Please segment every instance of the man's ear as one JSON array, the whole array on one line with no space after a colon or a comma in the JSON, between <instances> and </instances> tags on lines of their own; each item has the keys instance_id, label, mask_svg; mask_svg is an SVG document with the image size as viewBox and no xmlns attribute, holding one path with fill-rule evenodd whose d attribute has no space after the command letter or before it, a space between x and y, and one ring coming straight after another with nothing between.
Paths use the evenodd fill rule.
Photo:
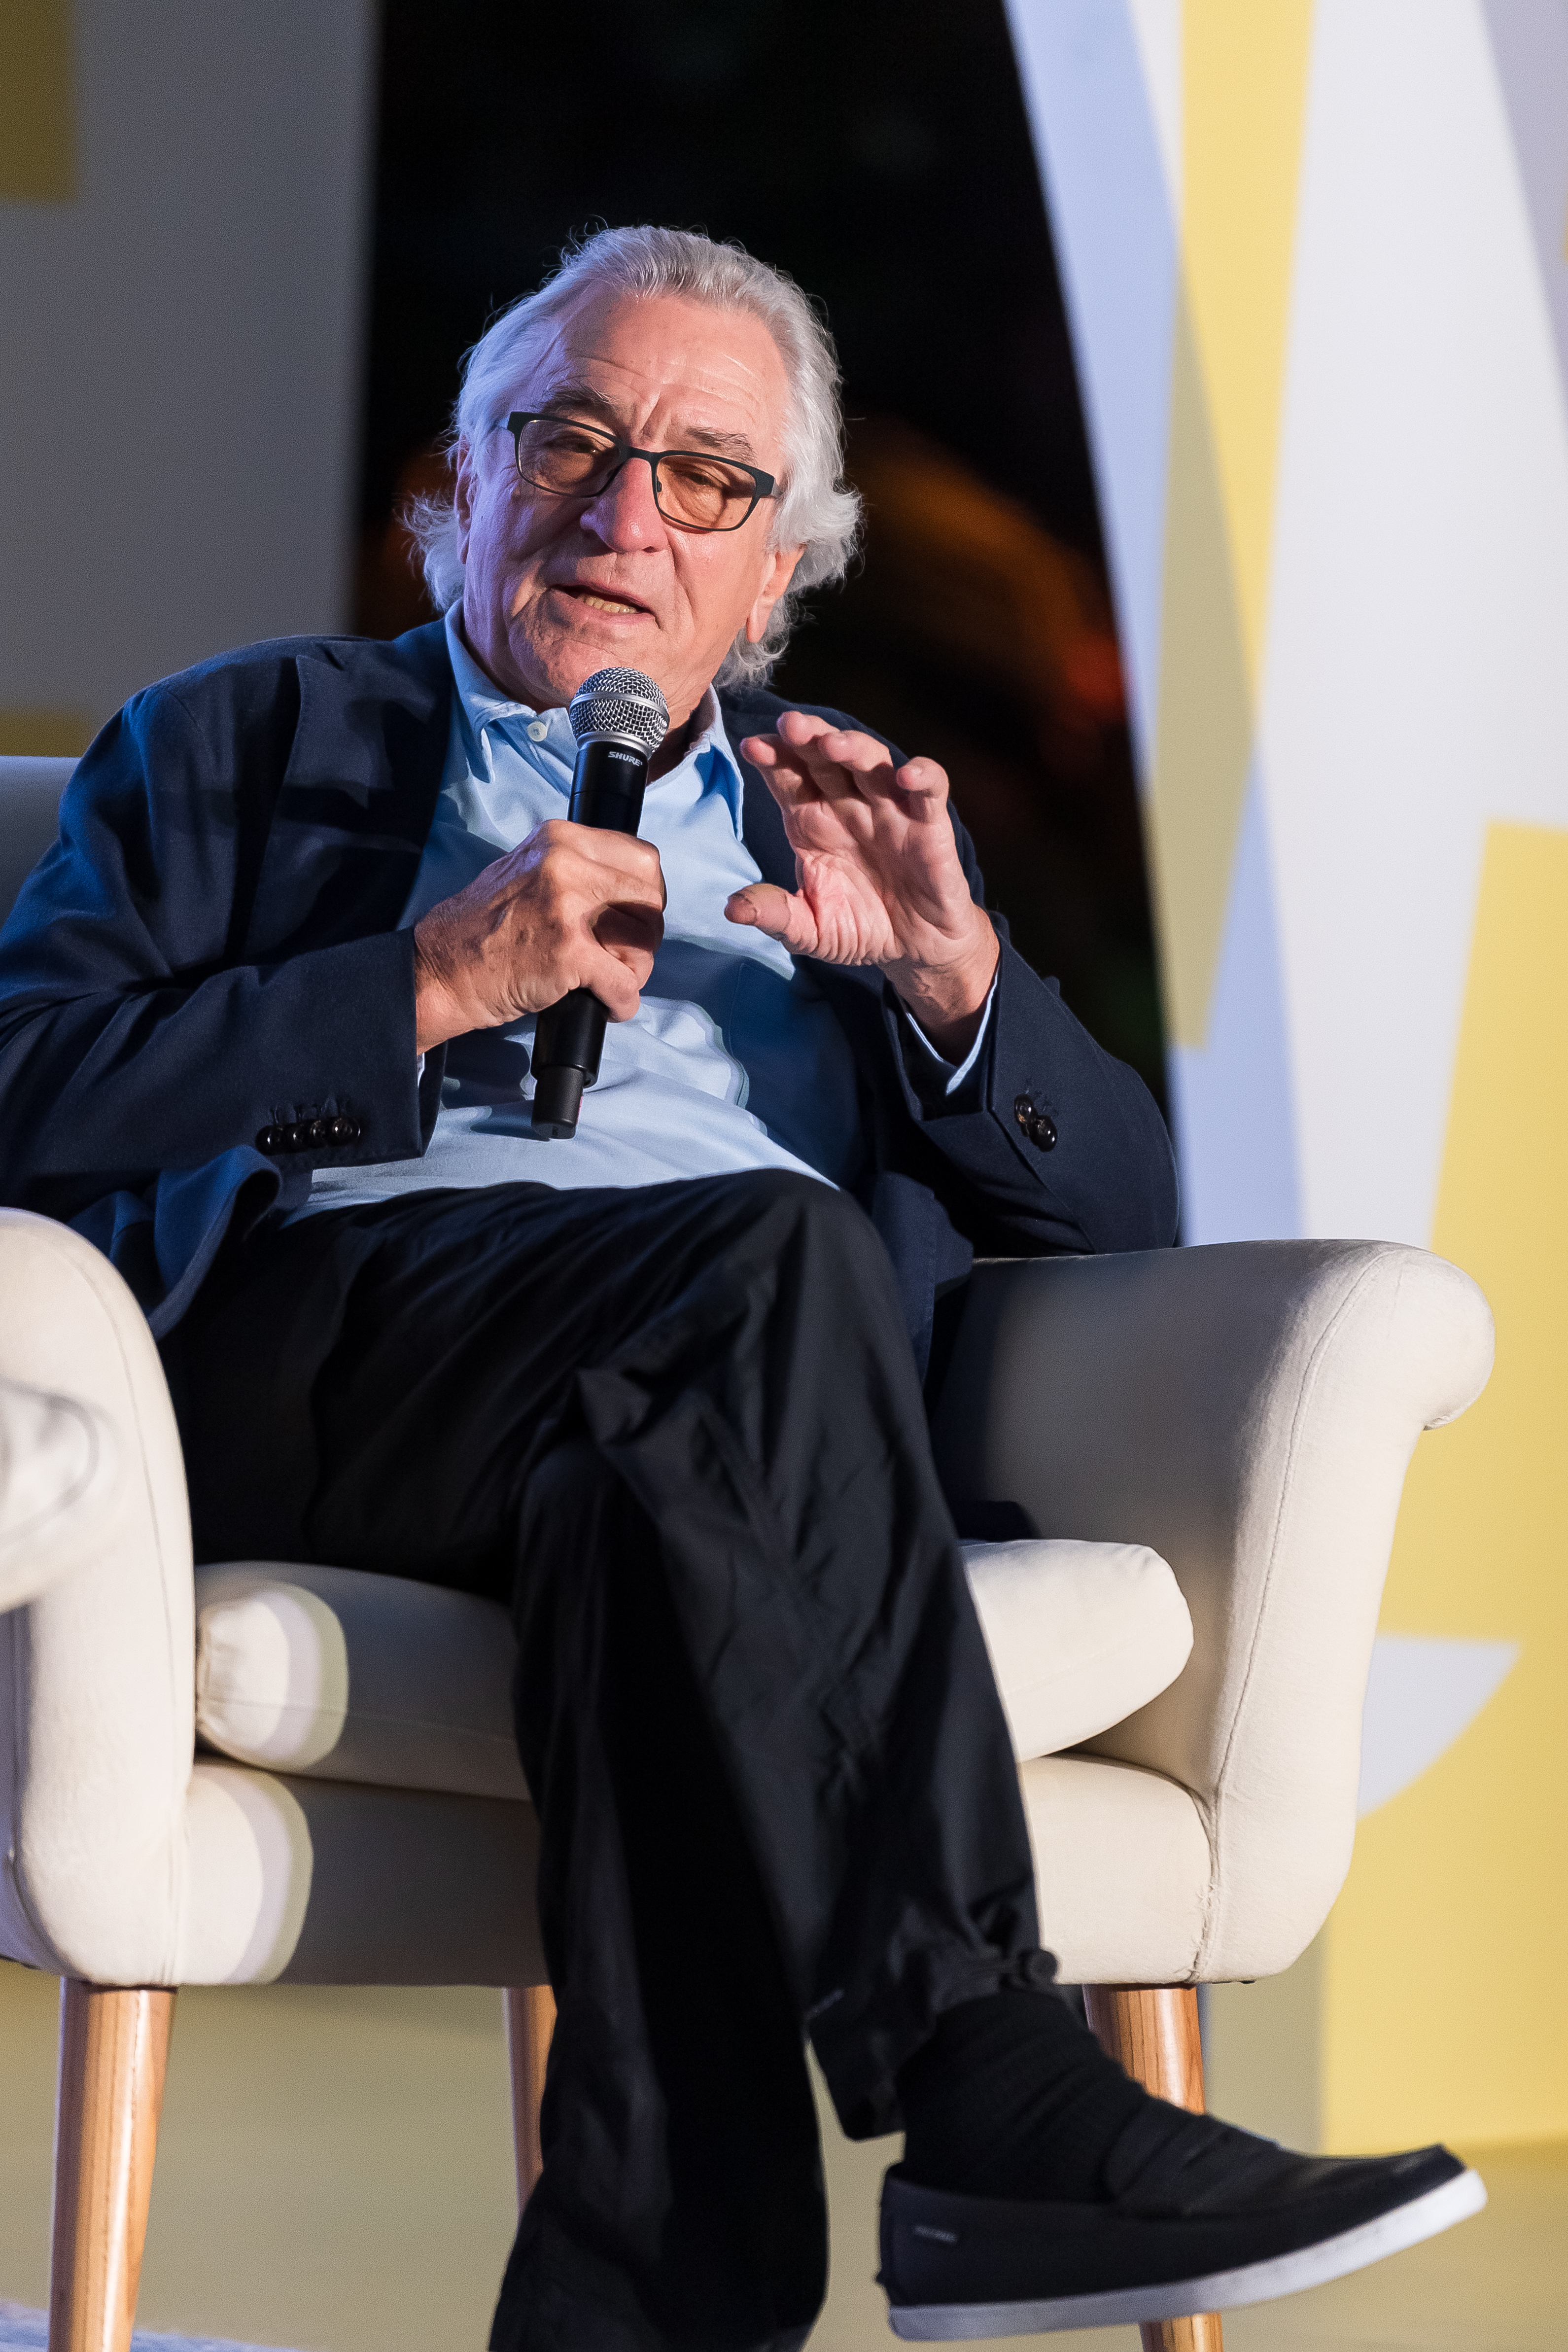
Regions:
<instances>
[{"instance_id":1,"label":"man's ear","mask_svg":"<svg viewBox=\"0 0 1568 2352\"><path fill-rule=\"evenodd\" d=\"M465 436L458 441L455 453L455 476L454 492L454 509L457 525L459 558L466 562L476 488L474 454L472 446Z\"/></svg>"},{"instance_id":2,"label":"man's ear","mask_svg":"<svg viewBox=\"0 0 1568 2352\"><path fill-rule=\"evenodd\" d=\"M787 589L804 551L804 545L772 551L763 584L748 613L745 625L745 634L748 643L757 644L763 637L775 606Z\"/></svg>"}]
</instances>

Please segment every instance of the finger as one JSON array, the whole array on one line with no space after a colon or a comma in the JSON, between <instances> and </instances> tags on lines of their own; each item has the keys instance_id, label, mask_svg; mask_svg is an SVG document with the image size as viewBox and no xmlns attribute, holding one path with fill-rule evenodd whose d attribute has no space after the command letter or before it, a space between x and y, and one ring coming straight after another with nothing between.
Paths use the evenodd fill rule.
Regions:
<instances>
[{"instance_id":1,"label":"finger","mask_svg":"<svg viewBox=\"0 0 1568 2352\"><path fill-rule=\"evenodd\" d=\"M894 772L889 750L880 740L859 730L835 730L823 720L798 713L785 713L779 723L782 730L790 720L799 720L804 732L794 735L755 736L744 740L739 748L746 758L763 770L810 776L825 766L842 768L864 777L932 773L940 778L946 790L946 777L934 761L918 758Z\"/></svg>"},{"instance_id":2,"label":"finger","mask_svg":"<svg viewBox=\"0 0 1568 2352\"><path fill-rule=\"evenodd\" d=\"M782 713L776 734L747 738L740 747L744 754L764 771L789 772L813 776L835 766L868 766L889 761L885 750L873 738L836 728L824 719L796 711Z\"/></svg>"},{"instance_id":3,"label":"finger","mask_svg":"<svg viewBox=\"0 0 1568 2352\"><path fill-rule=\"evenodd\" d=\"M821 721L813 723L816 731L798 744L794 756L824 797L833 801L894 797L894 762L885 744L861 730L831 727ZM800 714L785 714L786 719Z\"/></svg>"},{"instance_id":4,"label":"finger","mask_svg":"<svg viewBox=\"0 0 1568 2352\"><path fill-rule=\"evenodd\" d=\"M634 860L600 856L577 843L561 846L550 855L549 882L564 902L579 902L593 915L612 904L640 908L662 914L667 902L666 886L656 854Z\"/></svg>"},{"instance_id":5,"label":"finger","mask_svg":"<svg viewBox=\"0 0 1568 2352\"><path fill-rule=\"evenodd\" d=\"M771 743L768 758L756 761L776 803L787 812L797 807L851 801L859 796L852 777L836 766L823 760L812 746L799 750L772 739L748 739L741 749L749 759L757 747Z\"/></svg>"},{"instance_id":6,"label":"finger","mask_svg":"<svg viewBox=\"0 0 1568 2352\"><path fill-rule=\"evenodd\" d=\"M602 1003L610 1019L619 1024L633 1018L640 1005L640 982L638 973L618 956L600 945L591 932L585 940L580 966L580 977L574 984L586 987Z\"/></svg>"},{"instance_id":7,"label":"finger","mask_svg":"<svg viewBox=\"0 0 1568 2352\"><path fill-rule=\"evenodd\" d=\"M813 953L819 943L818 925L807 901L798 894L787 892L778 886L759 882L747 887L727 899L724 912L729 921L760 929L797 953Z\"/></svg>"},{"instance_id":8,"label":"finger","mask_svg":"<svg viewBox=\"0 0 1568 2352\"><path fill-rule=\"evenodd\" d=\"M858 729L841 727L821 718L810 718L800 712L787 712L780 717L779 733L805 761L826 761L863 772L893 765L888 748L877 737Z\"/></svg>"},{"instance_id":9,"label":"finger","mask_svg":"<svg viewBox=\"0 0 1568 2352\"><path fill-rule=\"evenodd\" d=\"M658 851L653 843L612 830L581 825L566 819L551 819L539 825L527 839L485 872L498 877L505 871L510 879L545 866L556 866L575 857L627 875L658 876L661 891L664 883Z\"/></svg>"},{"instance_id":10,"label":"finger","mask_svg":"<svg viewBox=\"0 0 1568 2352\"><path fill-rule=\"evenodd\" d=\"M849 755L851 764L859 764L862 751L870 753L873 759L886 761L886 750L873 737L858 730L845 729L825 717L796 710L782 713L776 730L783 741L803 755L821 754L831 744L835 747L829 755L836 760L844 758L843 746L856 747Z\"/></svg>"},{"instance_id":11,"label":"finger","mask_svg":"<svg viewBox=\"0 0 1568 2352\"><path fill-rule=\"evenodd\" d=\"M800 711L788 711L781 714L773 734L749 739L761 748L762 756L759 764L792 764L806 748L831 730L830 722L821 717Z\"/></svg>"},{"instance_id":12,"label":"finger","mask_svg":"<svg viewBox=\"0 0 1568 2352\"><path fill-rule=\"evenodd\" d=\"M755 736L745 739L740 746L743 756L758 768L776 798L790 789L810 788L809 774L804 763L793 747L778 736Z\"/></svg>"},{"instance_id":13,"label":"finger","mask_svg":"<svg viewBox=\"0 0 1568 2352\"><path fill-rule=\"evenodd\" d=\"M653 844L632 835L568 824L562 825L563 835L569 838L571 846L596 866L640 885L636 894L641 903L651 887L661 907L667 904L667 889L657 848Z\"/></svg>"},{"instance_id":14,"label":"finger","mask_svg":"<svg viewBox=\"0 0 1568 2352\"><path fill-rule=\"evenodd\" d=\"M949 797L949 781L946 772L937 762L923 756L915 756L894 772L892 782L902 798L909 802L927 802L932 812L945 808Z\"/></svg>"},{"instance_id":15,"label":"finger","mask_svg":"<svg viewBox=\"0 0 1568 2352\"><path fill-rule=\"evenodd\" d=\"M811 720L811 733L784 739L792 750L792 764L820 797L831 803L861 797L862 768L871 765L862 759L862 745L869 745L886 764L886 755L868 740L831 727L820 720ZM800 719L803 714L786 713L780 726L789 719Z\"/></svg>"},{"instance_id":16,"label":"finger","mask_svg":"<svg viewBox=\"0 0 1568 2352\"><path fill-rule=\"evenodd\" d=\"M814 780L803 765L798 763L786 746L777 746L770 739L750 738L740 746L744 756L758 766L772 799L786 813L803 804L813 803L823 798ZM758 758L758 751L766 751L767 757Z\"/></svg>"},{"instance_id":17,"label":"finger","mask_svg":"<svg viewBox=\"0 0 1568 2352\"><path fill-rule=\"evenodd\" d=\"M592 935L600 944L633 971L650 968L663 939L664 919L653 910L615 905L604 909L591 925Z\"/></svg>"}]
</instances>

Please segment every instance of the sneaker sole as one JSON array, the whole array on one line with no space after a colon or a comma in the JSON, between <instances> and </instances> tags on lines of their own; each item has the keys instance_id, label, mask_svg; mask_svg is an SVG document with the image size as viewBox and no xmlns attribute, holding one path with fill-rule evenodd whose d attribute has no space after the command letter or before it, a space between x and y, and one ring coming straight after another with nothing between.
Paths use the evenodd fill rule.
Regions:
<instances>
[{"instance_id":1,"label":"sneaker sole","mask_svg":"<svg viewBox=\"0 0 1568 2352\"><path fill-rule=\"evenodd\" d=\"M1480 2176L1469 2169L1422 2196L1367 2222L1290 2254L1194 2279L1086 2295L1011 2303L890 2306L889 2322L894 2334L907 2340L964 2340L1176 2319L1274 2299L1329 2282L1423 2242L1483 2210L1488 2200Z\"/></svg>"}]
</instances>

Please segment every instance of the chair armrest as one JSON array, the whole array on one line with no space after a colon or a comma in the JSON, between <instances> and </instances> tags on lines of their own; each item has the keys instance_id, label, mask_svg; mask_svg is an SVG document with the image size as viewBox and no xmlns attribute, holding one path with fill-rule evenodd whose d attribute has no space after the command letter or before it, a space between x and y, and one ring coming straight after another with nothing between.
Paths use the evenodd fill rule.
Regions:
<instances>
[{"instance_id":1,"label":"chair armrest","mask_svg":"<svg viewBox=\"0 0 1568 2352\"><path fill-rule=\"evenodd\" d=\"M101 1551L28 1605L0 1616L0 1954L39 1967L122 1985L174 1981L187 1878L186 1806L193 1749L193 1588L188 1507L177 1430L155 1344L130 1290L104 1256L68 1227L40 1216L0 1209L0 1372L28 1386L89 1402L113 1423L123 1464L121 1491Z\"/></svg>"},{"instance_id":2,"label":"chair armrest","mask_svg":"<svg viewBox=\"0 0 1568 2352\"><path fill-rule=\"evenodd\" d=\"M1213 1851L1212 1894L1197 1975L1259 1974L1290 1964L1322 1923L1347 1869L1354 1836L1362 1705L1404 1475L1417 1434L1460 1414L1483 1388L1492 1362L1492 1318L1476 1284L1437 1256L1392 1243L1247 1242L1161 1253L981 1265L977 1270L933 1426L937 1462L949 1495L1020 1504L1042 1535L1145 1543L1170 1561L1194 1618L1194 1652L1176 1684L1126 1721L1088 1744L1089 1751L1162 1771L1197 1800Z\"/></svg>"}]
</instances>

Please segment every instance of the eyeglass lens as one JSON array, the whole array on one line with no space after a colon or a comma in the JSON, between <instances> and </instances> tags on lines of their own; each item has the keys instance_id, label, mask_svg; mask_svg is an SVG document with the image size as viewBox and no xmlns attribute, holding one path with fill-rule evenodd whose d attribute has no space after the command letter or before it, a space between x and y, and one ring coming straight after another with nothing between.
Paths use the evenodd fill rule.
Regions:
<instances>
[{"instance_id":1,"label":"eyeglass lens","mask_svg":"<svg viewBox=\"0 0 1568 2352\"><path fill-rule=\"evenodd\" d=\"M657 508L667 520L706 530L730 530L745 520L758 499L757 486L746 470L701 453L678 453L663 457L654 471L654 493ZM517 470L533 485L561 495L594 496L607 481L618 463L614 438L588 425L567 420L538 419L519 426L517 436Z\"/></svg>"}]
</instances>

